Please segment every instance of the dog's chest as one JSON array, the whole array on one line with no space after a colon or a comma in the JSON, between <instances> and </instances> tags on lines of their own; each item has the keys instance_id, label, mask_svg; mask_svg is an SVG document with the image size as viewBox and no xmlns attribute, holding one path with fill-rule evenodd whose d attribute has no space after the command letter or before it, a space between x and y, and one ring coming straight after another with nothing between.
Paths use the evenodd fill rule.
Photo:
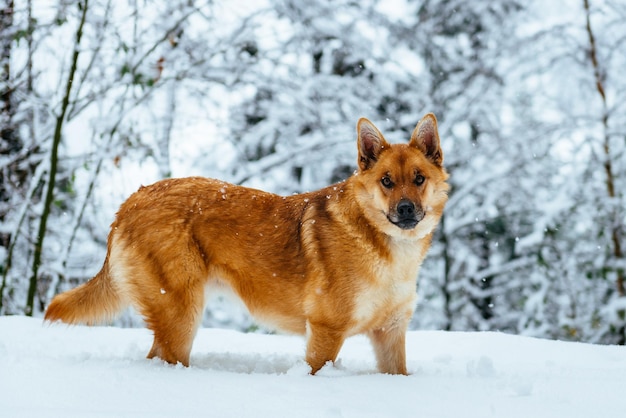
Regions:
<instances>
[{"instance_id":1,"label":"dog's chest","mask_svg":"<svg viewBox=\"0 0 626 418\"><path fill-rule=\"evenodd\" d=\"M368 329L382 328L390 325L414 309L417 296L416 292L417 274L419 269L420 261L412 248L395 252L392 262L380 262L372 267L372 277L364 281L360 290L356 295L354 302L353 319L355 326L355 332L362 332Z\"/></svg>"}]
</instances>

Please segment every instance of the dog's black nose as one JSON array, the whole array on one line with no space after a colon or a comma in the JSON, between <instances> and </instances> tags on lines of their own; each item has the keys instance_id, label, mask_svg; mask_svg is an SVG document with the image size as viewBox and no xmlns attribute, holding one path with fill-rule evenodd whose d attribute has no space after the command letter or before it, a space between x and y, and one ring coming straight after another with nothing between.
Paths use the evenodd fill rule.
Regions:
<instances>
[{"instance_id":1,"label":"dog's black nose","mask_svg":"<svg viewBox=\"0 0 626 418\"><path fill-rule=\"evenodd\" d=\"M397 205L395 209L389 217L388 217L391 222L402 229L408 230L413 228L424 218L425 214L421 206L417 206L411 201L407 199L402 199Z\"/></svg>"},{"instance_id":2,"label":"dog's black nose","mask_svg":"<svg viewBox=\"0 0 626 418\"><path fill-rule=\"evenodd\" d=\"M414 203L408 200L401 200L397 206L397 212L399 220L415 219L415 207Z\"/></svg>"}]
</instances>

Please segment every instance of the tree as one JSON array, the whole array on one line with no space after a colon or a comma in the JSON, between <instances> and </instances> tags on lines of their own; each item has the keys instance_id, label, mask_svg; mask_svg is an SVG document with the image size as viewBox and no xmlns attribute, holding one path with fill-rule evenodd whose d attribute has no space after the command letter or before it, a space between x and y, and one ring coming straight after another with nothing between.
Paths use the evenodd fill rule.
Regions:
<instances>
[{"instance_id":1,"label":"tree","mask_svg":"<svg viewBox=\"0 0 626 418\"><path fill-rule=\"evenodd\" d=\"M544 177L541 186L547 194L541 202L541 216L532 223L537 262L527 274L532 287L525 289L518 331L555 338L601 342L624 343L623 298L620 294L620 278L623 274L622 236L624 227L623 165L624 141L620 128L625 114L623 104L616 99L626 87L617 74L624 63L623 44L623 7L612 3L596 4L582 1L579 8L560 15L545 26L528 30L527 36L519 40L519 65L515 71L518 83L528 94L526 109L551 145L549 162L557 168L552 175ZM545 12L541 5L537 4L537 11Z\"/></svg>"},{"instance_id":2,"label":"tree","mask_svg":"<svg viewBox=\"0 0 626 418\"><path fill-rule=\"evenodd\" d=\"M32 140L33 129L33 109L31 104L16 98L27 96L32 93L33 84L32 52L34 47L33 34L35 22L32 16L32 2L28 1L25 9L21 11L26 17L25 22L15 22L15 3L11 0L7 0L2 5L0 11L1 79L0 84L0 154L3 158L0 170L0 238L0 274L1 278L0 289L0 312L3 311L5 289L7 289L7 276L12 264L17 231L14 223L10 221L13 216L17 218L17 230L29 216L23 203L24 199L38 200L40 194L39 180L41 175L35 169L39 148ZM19 61L14 59L14 44L26 42L27 53L25 61L19 66Z\"/></svg>"},{"instance_id":3,"label":"tree","mask_svg":"<svg viewBox=\"0 0 626 418\"><path fill-rule=\"evenodd\" d=\"M613 130L614 121L612 115L614 108L613 100L607 97L606 87L607 81L607 64L600 64L596 41L596 36L591 23L591 10L589 0L583 0L586 19L586 28L589 44L589 52L588 57L592 67L596 90L601 104L600 116L601 120L601 146L600 160L604 169L606 194L608 204L605 209L608 222L607 232L610 237L610 242L608 246L609 258L609 267L614 275L615 287L615 292L620 299L626 299L626 288L625 279L626 273L624 247L623 243L626 220L626 211L624 211L624 193L618 190L623 171L616 171L615 161L623 160L624 152L626 148L622 139L623 134L616 134ZM626 307L619 306L617 310L617 321L612 321L615 328L614 332L618 338L617 342L622 345L626 344Z\"/></svg>"},{"instance_id":4,"label":"tree","mask_svg":"<svg viewBox=\"0 0 626 418\"><path fill-rule=\"evenodd\" d=\"M3 157L9 157L19 152L22 146L16 131L14 122L15 114L15 106L13 96L13 89L10 85L12 43L14 3L12 0L5 0L0 9L0 25L3 29L0 35L0 76L0 152ZM6 222L6 215L9 210L7 206L11 200L10 179L10 173L14 171L13 167L9 168L10 164L6 164L0 172L0 222ZM0 232L0 245L5 255L9 247L11 236L8 231L4 230ZM5 287L4 279L0 288L0 296L1 296ZM4 273L7 266L3 264L0 273ZM3 300L0 298L0 308Z\"/></svg>"}]
</instances>

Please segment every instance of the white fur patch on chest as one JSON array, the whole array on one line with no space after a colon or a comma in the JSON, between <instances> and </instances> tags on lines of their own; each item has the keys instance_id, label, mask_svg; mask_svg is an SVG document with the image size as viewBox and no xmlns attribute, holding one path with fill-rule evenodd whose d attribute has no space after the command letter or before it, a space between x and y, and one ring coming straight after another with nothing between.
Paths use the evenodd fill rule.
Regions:
<instances>
[{"instance_id":1,"label":"white fur patch on chest","mask_svg":"<svg viewBox=\"0 0 626 418\"><path fill-rule=\"evenodd\" d=\"M372 329L384 328L394 323L408 311L413 311L417 298L416 290L417 276L421 259L415 253L415 247L408 245L395 252L392 263L382 262L372 268L377 280L366 283L356 297L354 303L354 309L352 317L354 322L354 333L360 333Z\"/></svg>"}]
</instances>

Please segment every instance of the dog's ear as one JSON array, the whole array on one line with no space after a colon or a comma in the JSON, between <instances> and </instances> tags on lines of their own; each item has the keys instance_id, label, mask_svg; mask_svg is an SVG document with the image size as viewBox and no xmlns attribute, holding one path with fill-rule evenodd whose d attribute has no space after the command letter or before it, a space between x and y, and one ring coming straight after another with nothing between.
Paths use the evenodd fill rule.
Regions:
<instances>
[{"instance_id":1,"label":"dog's ear","mask_svg":"<svg viewBox=\"0 0 626 418\"><path fill-rule=\"evenodd\" d=\"M389 148L390 146L386 141L380 131L376 128L372 122L365 118L360 118L357 125L358 143L358 150L359 154L358 159L358 164L361 171L365 171L373 165L377 161L380 154L385 148Z\"/></svg>"},{"instance_id":2,"label":"dog's ear","mask_svg":"<svg viewBox=\"0 0 626 418\"><path fill-rule=\"evenodd\" d=\"M420 149L428 159L438 166L442 166L443 162L443 153L440 146L440 141L438 133L437 122L435 115L431 113L427 113L417 125L412 134L410 142L410 145Z\"/></svg>"}]
</instances>

